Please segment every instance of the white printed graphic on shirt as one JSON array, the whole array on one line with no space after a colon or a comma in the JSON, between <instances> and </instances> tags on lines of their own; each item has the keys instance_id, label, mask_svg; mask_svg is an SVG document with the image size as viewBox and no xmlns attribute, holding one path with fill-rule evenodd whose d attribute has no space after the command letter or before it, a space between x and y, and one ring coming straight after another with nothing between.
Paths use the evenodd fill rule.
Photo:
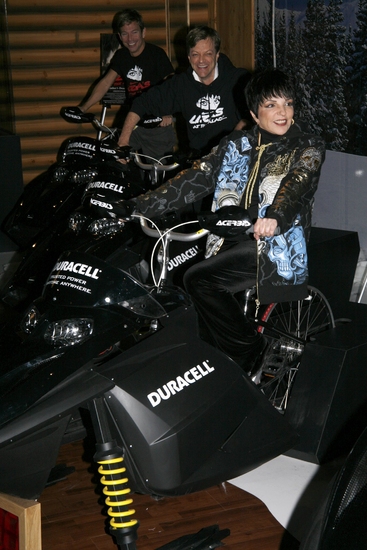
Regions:
<instances>
[{"instance_id":1,"label":"white printed graphic on shirt","mask_svg":"<svg viewBox=\"0 0 367 550\"><path fill-rule=\"evenodd\" d=\"M198 100L196 104L196 106L205 110L216 110L220 103L220 96L211 95L211 96L207 95Z\"/></svg>"},{"instance_id":2,"label":"white printed graphic on shirt","mask_svg":"<svg viewBox=\"0 0 367 550\"><path fill-rule=\"evenodd\" d=\"M198 100L196 104L197 107L203 111L199 114L193 116L189 121L194 129L198 128L202 128L209 124L212 124L226 119L227 118L223 113L223 108L219 106L221 99L219 95L211 95L207 94Z\"/></svg>"},{"instance_id":3,"label":"white printed graphic on shirt","mask_svg":"<svg viewBox=\"0 0 367 550\"><path fill-rule=\"evenodd\" d=\"M135 66L135 67L129 70L128 74L127 72L127 77L132 80L141 81L142 79L142 74L143 72L141 68L136 65Z\"/></svg>"}]
</instances>

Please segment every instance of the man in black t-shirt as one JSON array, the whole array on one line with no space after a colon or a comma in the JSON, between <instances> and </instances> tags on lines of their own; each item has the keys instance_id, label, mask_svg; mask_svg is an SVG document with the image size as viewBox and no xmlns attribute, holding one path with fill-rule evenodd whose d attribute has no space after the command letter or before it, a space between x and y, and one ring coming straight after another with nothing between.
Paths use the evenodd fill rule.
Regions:
<instances>
[{"instance_id":1,"label":"man in black t-shirt","mask_svg":"<svg viewBox=\"0 0 367 550\"><path fill-rule=\"evenodd\" d=\"M130 145L134 127L139 122L146 112L154 112L161 116L164 112L181 113L186 125L189 146L195 158L199 158L208 153L212 147L218 144L221 138L229 133L235 128L240 129L249 124L250 116L245 104L243 90L250 74L243 68L235 68L227 56L220 53L220 37L216 30L206 26L200 26L192 29L188 34L186 40L188 59L190 65L187 71L173 76L136 98L125 120L119 140L119 146L124 147Z\"/></svg>"},{"instance_id":2,"label":"man in black t-shirt","mask_svg":"<svg viewBox=\"0 0 367 550\"><path fill-rule=\"evenodd\" d=\"M141 16L136 10L126 9L115 14L113 21L113 30L118 33L123 47L115 52L108 70L94 88L90 96L79 105L80 109L84 112L102 99L119 76L122 78L126 91L129 105L134 98L153 86L161 82L175 71L163 48L145 42L146 29ZM146 128L141 124L135 127L130 138L130 146L135 150L142 150L142 153L158 158L172 151L176 143L176 136L173 128L171 115L164 115L159 126L152 128ZM157 113L145 113L143 119L151 120L157 118Z\"/></svg>"}]
</instances>

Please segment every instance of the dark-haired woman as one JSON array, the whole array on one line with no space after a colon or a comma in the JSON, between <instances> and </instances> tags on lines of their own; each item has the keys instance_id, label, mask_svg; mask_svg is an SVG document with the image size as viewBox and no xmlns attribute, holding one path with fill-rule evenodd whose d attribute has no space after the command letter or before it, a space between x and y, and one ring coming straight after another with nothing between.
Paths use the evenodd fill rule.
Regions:
<instances>
[{"instance_id":1,"label":"dark-haired woman","mask_svg":"<svg viewBox=\"0 0 367 550\"><path fill-rule=\"evenodd\" d=\"M295 96L293 87L287 75L275 68L253 75L245 90L246 100L256 125L250 132L235 131L221 141L218 147L189 170L180 174L156 190L134 199L133 208L147 216L152 217L200 199L214 191L213 210L225 204L238 204L249 210L254 222L254 237L243 240L226 240L213 235L208 238L206 259L190 268L185 275L185 286L192 298L198 314L201 335L232 358L248 372L257 367L266 346L264 338L255 331L244 315L236 297L237 293L256 284L258 299L262 304L306 298L308 276L307 245L311 224L312 207L325 152L323 139L308 132L306 126L295 118L293 101ZM280 235L274 235L279 226Z\"/></svg>"}]
</instances>

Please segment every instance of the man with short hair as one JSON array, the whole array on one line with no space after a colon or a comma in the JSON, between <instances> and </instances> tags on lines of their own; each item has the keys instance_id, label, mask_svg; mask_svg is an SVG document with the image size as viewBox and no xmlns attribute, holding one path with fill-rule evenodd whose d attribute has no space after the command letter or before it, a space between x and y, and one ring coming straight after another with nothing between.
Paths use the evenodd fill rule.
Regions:
<instances>
[{"instance_id":1,"label":"man with short hair","mask_svg":"<svg viewBox=\"0 0 367 550\"><path fill-rule=\"evenodd\" d=\"M187 71L173 76L134 100L133 104L126 118L119 140L120 147L132 145L131 138L132 131L145 112L154 112L161 115L165 112L176 113L181 113L186 123L187 133L191 150L195 151L197 158L209 152L212 147L218 144L221 138L233 130L240 122L241 118L246 118L246 112L243 108L244 98L243 91L248 73L245 69L235 68L226 55L220 53L220 37L216 30L206 26L202 26L192 29L188 34L186 40L187 53L190 66Z\"/></svg>"},{"instance_id":2,"label":"man with short hair","mask_svg":"<svg viewBox=\"0 0 367 550\"><path fill-rule=\"evenodd\" d=\"M112 24L114 32L118 33L123 47L117 50L112 59L108 70L94 88L90 96L79 105L80 109L85 112L102 99L120 75L124 83L129 103L135 98L146 92L150 88L161 82L174 72L173 66L162 48L145 41L146 29L141 14L133 9L125 9L115 14ZM146 128L142 126L137 126L132 133L130 141L131 147L155 158L159 158L172 151L176 143L176 136L172 124L172 116L168 115L160 110L162 121L158 127L152 128ZM142 113L142 120L157 118L158 112L153 110Z\"/></svg>"}]
</instances>

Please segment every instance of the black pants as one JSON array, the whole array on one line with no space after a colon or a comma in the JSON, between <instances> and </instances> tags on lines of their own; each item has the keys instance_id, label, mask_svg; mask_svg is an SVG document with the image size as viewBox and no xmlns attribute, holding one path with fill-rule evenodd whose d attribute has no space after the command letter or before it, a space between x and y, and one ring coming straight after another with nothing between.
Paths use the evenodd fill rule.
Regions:
<instances>
[{"instance_id":1,"label":"black pants","mask_svg":"<svg viewBox=\"0 0 367 550\"><path fill-rule=\"evenodd\" d=\"M224 246L218 254L191 267L186 273L184 279L185 288L191 296L198 315L200 335L207 341L220 349L240 365L244 364L257 353L262 344L262 339L245 316L235 294L252 286L256 283L257 260L256 255L256 242L252 240L246 240L241 242Z\"/></svg>"}]
</instances>

